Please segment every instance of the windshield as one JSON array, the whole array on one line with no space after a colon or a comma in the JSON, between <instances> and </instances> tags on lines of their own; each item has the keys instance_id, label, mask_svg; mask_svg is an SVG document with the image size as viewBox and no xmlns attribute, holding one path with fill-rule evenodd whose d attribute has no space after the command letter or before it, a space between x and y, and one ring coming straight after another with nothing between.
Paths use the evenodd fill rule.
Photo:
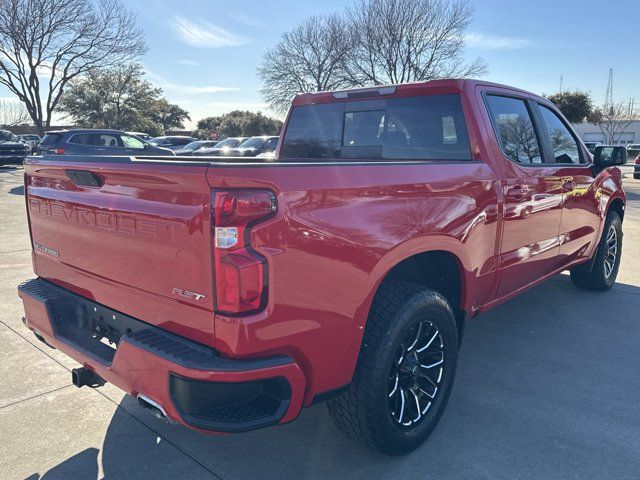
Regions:
<instances>
[{"instance_id":1,"label":"windshield","mask_svg":"<svg viewBox=\"0 0 640 480\"><path fill-rule=\"evenodd\" d=\"M232 138L228 138L216 144L216 148L223 148L225 147L232 148L238 145L239 141L238 139Z\"/></svg>"},{"instance_id":2,"label":"windshield","mask_svg":"<svg viewBox=\"0 0 640 480\"><path fill-rule=\"evenodd\" d=\"M1 130L0 133L0 141L4 142L5 141L9 141L14 142L18 141L18 137L11 132L5 130Z\"/></svg>"},{"instance_id":3,"label":"windshield","mask_svg":"<svg viewBox=\"0 0 640 480\"><path fill-rule=\"evenodd\" d=\"M239 148L260 148L264 144L266 140L264 138L260 137L253 137L240 144Z\"/></svg>"},{"instance_id":4,"label":"windshield","mask_svg":"<svg viewBox=\"0 0 640 480\"><path fill-rule=\"evenodd\" d=\"M199 141L195 141L187 144L182 148L185 150L195 150L201 147L204 142Z\"/></svg>"}]
</instances>

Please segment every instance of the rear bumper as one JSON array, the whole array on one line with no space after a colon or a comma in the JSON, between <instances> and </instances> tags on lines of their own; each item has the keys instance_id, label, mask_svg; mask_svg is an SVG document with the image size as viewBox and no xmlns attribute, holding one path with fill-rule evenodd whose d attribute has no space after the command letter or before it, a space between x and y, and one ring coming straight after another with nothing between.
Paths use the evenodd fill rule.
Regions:
<instances>
[{"instance_id":1,"label":"rear bumper","mask_svg":"<svg viewBox=\"0 0 640 480\"><path fill-rule=\"evenodd\" d=\"M280 356L267 358L234 360L220 357L215 350L172 334L102 306L41 279L34 279L19 285L19 294L24 304L26 325L49 344L57 348L106 380L133 396L143 395L161 405L169 418L193 429L208 432L237 432L250 430L293 420L300 413L305 387L305 378L298 366L290 357ZM95 325L119 338L116 350L96 339Z\"/></svg>"}]
</instances>

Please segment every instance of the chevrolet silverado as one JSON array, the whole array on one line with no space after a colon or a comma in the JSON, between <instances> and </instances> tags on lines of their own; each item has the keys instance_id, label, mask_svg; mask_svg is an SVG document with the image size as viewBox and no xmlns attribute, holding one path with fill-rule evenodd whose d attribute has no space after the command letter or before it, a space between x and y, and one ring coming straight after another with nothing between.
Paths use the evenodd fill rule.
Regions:
<instances>
[{"instance_id":1,"label":"chevrolet silverado","mask_svg":"<svg viewBox=\"0 0 640 480\"><path fill-rule=\"evenodd\" d=\"M345 434L389 455L405 454L423 443L438 423L452 390L465 322L566 269L577 287L603 291L614 285L620 261L625 200L618 165L625 161L622 147L597 147L593 158L561 113L547 99L507 86L468 80L441 81L297 95L294 99L274 159L95 156L49 156L28 158L25 163L25 188L35 276L18 287L25 309L25 324L42 341L81 363L72 373L74 385L95 387L110 381L158 416L202 432L239 432L293 421L304 407L326 400L332 420Z\"/></svg>"}]
</instances>

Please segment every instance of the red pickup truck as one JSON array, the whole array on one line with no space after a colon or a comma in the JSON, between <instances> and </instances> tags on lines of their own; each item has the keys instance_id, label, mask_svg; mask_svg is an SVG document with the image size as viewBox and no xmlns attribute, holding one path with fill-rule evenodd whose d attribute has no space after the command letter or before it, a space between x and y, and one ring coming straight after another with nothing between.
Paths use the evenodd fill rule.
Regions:
<instances>
[{"instance_id":1,"label":"red pickup truck","mask_svg":"<svg viewBox=\"0 0 640 480\"><path fill-rule=\"evenodd\" d=\"M18 287L26 311L25 324L40 340L68 354L83 366L72 372L76 386L114 383L157 415L203 432L238 432L292 421L304 407L327 399L330 415L341 431L387 454L405 454L425 441L441 417L452 388L464 322L568 268L576 286L602 291L612 287L619 268L625 200L618 166L623 160L623 148L599 147L592 158L566 120L548 100L517 89L479 81L442 81L298 95L293 101L274 162L235 158L31 157L25 163L25 188L36 278Z\"/></svg>"}]
</instances>

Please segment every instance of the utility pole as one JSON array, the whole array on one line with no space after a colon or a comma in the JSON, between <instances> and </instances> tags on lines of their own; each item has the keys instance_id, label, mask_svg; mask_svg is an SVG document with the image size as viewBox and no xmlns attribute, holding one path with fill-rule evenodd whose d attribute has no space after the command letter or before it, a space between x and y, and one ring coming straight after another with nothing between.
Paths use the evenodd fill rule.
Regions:
<instances>
[{"instance_id":1,"label":"utility pole","mask_svg":"<svg viewBox=\"0 0 640 480\"><path fill-rule=\"evenodd\" d=\"M560 78L560 84L559 93L562 93L563 87L563 76L561 73Z\"/></svg>"}]
</instances>

